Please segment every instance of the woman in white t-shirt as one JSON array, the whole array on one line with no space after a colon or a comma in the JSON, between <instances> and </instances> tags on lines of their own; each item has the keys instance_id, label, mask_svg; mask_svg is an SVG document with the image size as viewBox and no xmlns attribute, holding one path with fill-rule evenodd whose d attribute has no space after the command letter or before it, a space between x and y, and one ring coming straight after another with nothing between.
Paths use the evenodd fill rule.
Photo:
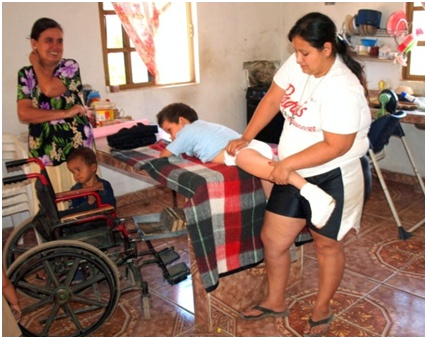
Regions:
<instances>
[{"instance_id":1,"label":"woman in white t-shirt","mask_svg":"<svg viewBox=\"0 0 427 339\"><path fill-rule=\"evenodd\" d=\"M279 160L272 168L270 179L275 183L268 203L261 235L264 246L268 283L268 294L266 299L241 314L244 319L253 320L268 317L282 317L290 314L285 295L291 262L289 250L297 236L307 224L315 242L319 270L318 293L309 322L304 332L304 336L317 336L325 334L333 317L330 302L340 283L344 272L345 258L342 239L352 227L358 232L364 203L370 191L371 177L366 153L369 147L368 132L371 121L367 98L366 81L362 66L352 57L351 51L345 40L337 34L335 25L330 18L320 13L309 13L297 21L287 36L295 51L275 75L273 83L258 107L241 138L231 141L225 148L231 155L251 140L276 115L278 107L286 118L279 144ZM319 230L310 223L310 205L289 182L288 176L294 170L308 181L318 186L333 197L336 202L335 209L325 226Z\"/></svg>"}]
</instances>

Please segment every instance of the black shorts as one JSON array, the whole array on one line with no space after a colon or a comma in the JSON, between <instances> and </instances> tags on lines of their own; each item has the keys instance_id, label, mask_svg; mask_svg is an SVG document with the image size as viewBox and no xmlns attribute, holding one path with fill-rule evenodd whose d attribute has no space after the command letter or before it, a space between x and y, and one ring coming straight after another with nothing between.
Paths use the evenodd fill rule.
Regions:
<instances>
[{"instance_id":1,"label":"black shorts","mask_svg":"<svg viewBox=\"0 0 427 339\"><path fill-rule=\"evenodd\" d=\"M318 229L311 224L311 213L310 206L307 200L300 195L300 191L292 185L274 185L266 209L270 212L288 217L305 219L308 227L313 231L331 239L341 240L350 229L354 227L358 233L364 204L369 196L371 188L371 172L368 158L365 156L362 158L352 161L341 166L326 173L306 178L307 181L319 187L332 196L336 201L336 206L330 218L324 228Z\"/></svg>"}]
</instances>

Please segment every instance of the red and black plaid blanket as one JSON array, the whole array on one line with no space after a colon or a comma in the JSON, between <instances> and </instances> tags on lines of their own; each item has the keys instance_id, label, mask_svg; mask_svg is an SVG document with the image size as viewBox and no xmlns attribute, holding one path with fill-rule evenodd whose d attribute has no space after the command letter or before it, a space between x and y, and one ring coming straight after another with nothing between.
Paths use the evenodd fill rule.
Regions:
<instances>
[{"instance_id":1,"label":"red and black plaid blanket","mask_svg":"<svg viewBox=\"0 0 427 339\"><path fill-rule=\"evenodd\" d=\"M126 163L138 170L144 170L155 180L188 198L184 208L189 233L203 285L208 292L214 290L218 284L220 275L244 268L258 263L263 260L263 251L260 239L260 232L264 215L266 201L259 179L234 166L230 167L222 164L204 163L193 157L182 158L178 157L158 158L158 154L167 144L162 140L150 146L129 150L111 150L111 154L117 159Z\"/></svg>"}]
</instances>

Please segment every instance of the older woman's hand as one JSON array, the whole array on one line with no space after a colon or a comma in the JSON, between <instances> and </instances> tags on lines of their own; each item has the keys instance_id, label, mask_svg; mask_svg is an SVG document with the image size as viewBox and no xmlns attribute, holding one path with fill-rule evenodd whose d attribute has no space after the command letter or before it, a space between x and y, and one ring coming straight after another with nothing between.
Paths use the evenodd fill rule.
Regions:
<instances>
[{"instance_id":1,"label":"older woman's hand","mask_svg":"<svg viewBox=\"0 0 427 339\"><path fill-rule=\"evenodd\" d=\"M249 142L247 139L242 136L241 138L236 139L229 141L225 149L229 154L234 156L236 154L236 150L237 151L247 146L248 146Z\"/></svg>"},{"instance_id":2,"label":"older woman's hand","mask_svg":"<svg viewBox=\"0 0 427 339\"><path fill-rule=\"evenodd\" d=\"M32 66L35 66L40 64L40 57L37 51L37 50L33 49L29 55L29 60Z\"/></svg>"},{"instance_id":3,"label":"older woman's hand","mask_svg":"<svg viewBox=\"0 0 427 339\"><path fill-rule=\"evenodd\" d=\"M88 112L88 108L85 106L79 105L75 105L69 109L64 111L65 115L65 118L71 118L77 115L82 116L82 115L86 115Z\"/></svg>"}]
</instances>

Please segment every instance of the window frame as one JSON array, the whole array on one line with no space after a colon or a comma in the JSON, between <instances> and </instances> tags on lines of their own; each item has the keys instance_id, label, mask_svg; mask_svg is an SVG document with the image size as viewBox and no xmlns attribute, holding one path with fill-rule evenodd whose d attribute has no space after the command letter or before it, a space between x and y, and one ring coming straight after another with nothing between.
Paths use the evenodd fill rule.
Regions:
<instances>
[{"instance_id":1,"label":"window frame","mask_svg":"<svg viewBox=\"0 0 427 339\"><path fill-rule=\"evenodd\" d=\"M415 75L414 75L410 73L410 69L411 57L412 53L408 53L407 60L407 67L402 67L402 79L404 80L415 81L421 81L425 82L425 76ZM415 6L413 2L407 2L406 5L406 14L409 25L412 27L411 22L412 24L413 20L414 14L413 16L414 11L420 11L420 10L424 11L424 8L421 6ZM425 41L418 41L416 46L425 46ZM407 33L413 33L411 30Z\"/></svg>"},{"instance_id":2,"label":"window frame","mask_svg":"<svg viewBox=\"0 0 427 339\"><path fill-rule=\"evenodd\" d=\"M188 45L189 50L190 80L185 82L165 84L156 84L153 76L147 71L149 81L142 83L131 83L132 71L131 52L137 52L135 47L131 47L131 40L122 25L123 48L107 48L107 27L105 17L107 15L117 15L114 10L105 10L103 6L103 2L98 2L98 8L101 30L102 49L104 68L104 75L107 88L116 87L116 84L111 84L108 63L108 54L120 52L124 54L124 63L126 78L126 84L117 85L120 90L124 90L140 88L155 87L168 87L177 85L190 84L196 83L195 56L194 30L192 14L192 4L189 2L186 3L187 15L188 19L187 24L188 29L187 31L189 44Z\"/></svg>"}]
</instances>

